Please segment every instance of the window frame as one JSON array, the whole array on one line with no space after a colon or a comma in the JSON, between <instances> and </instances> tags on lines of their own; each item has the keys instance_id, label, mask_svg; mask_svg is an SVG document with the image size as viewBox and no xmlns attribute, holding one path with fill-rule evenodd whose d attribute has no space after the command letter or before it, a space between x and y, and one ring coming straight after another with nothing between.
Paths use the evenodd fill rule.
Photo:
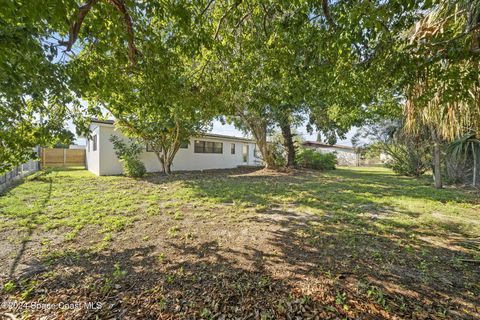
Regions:
<instances>
[{"instance_id":1,"label":"window frame","mask_svg":"<svg viewBox=\"0 0 480 320\"><path fill-rule=\"evenodd\" d=\"M223 142L219 142L204 140L195 140L194 143L194 153L213 154L223 154Z\"/></svg>"},{"instance_id":2,"label":"window frame","mask_svg":"<svg viewBox=\"0 0 480 320\"><path fill-rule=\"evenodd\" d=\"M234 155L235 155L236 151L236 147L235 143L232 143L231 146L231 154Z\"/></svg>"}]
</instances>

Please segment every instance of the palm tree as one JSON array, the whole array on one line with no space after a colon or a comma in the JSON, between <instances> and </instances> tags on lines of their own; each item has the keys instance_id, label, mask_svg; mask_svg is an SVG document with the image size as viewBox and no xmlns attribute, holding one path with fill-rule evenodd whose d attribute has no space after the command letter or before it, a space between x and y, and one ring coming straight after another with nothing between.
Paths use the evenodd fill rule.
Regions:
<instances>
[{"instance_id":1,"label":"palm tree","mask_svg":"<svg viewBox=\"0 0 480 320\"><path fill-rule=\"evenodd\" d=\"M419 131L427 129L430 133L433 150L435 188L442 188L441 173L441 143L452 141L471 131L480 132L480 76L478 71L480 64L479 55L480 23L480 0L461 0L459 1L439 1L435 7L407 33L413 58L419 63L413 67L414 80L406 86L405 125L406 131L416 135Z\"/></svg>"},{"instance_id":2,"label":"palm tree","mask_svg":"<svg viewBox=\"0 0 480 320\"><path fill-rule=\"evenodd\" d=\"M478 166L478 153L480 149L480 140L475 133L469 133L461 137L450 143L447 149L447 154L458 160L463 157L466 159L468 156L468 151L471 150L473 157L473 171L472 186L476 187L478 172L477 174Z\"/></svg>"}]
</instances>

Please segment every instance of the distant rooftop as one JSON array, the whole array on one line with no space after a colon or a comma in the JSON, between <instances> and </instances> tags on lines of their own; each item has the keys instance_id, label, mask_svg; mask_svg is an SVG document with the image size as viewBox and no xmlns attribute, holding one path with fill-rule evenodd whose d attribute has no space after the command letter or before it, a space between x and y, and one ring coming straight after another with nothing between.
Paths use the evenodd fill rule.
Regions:
<instances>
[{"instance_id":1,"label":"distant rooftop","mask_svg":"<svg viewBox=\"0 0 480 320\"><path fill-rule=\"evenodd\" d=\"M343 149L351 151L354 151L355 149L354 147L341 145L332 145L319 142L315 141L305 141L307 142L303 142L302 145L307 146L312 146L322 148L334 148Z\"/></svg>"}]
</instances>

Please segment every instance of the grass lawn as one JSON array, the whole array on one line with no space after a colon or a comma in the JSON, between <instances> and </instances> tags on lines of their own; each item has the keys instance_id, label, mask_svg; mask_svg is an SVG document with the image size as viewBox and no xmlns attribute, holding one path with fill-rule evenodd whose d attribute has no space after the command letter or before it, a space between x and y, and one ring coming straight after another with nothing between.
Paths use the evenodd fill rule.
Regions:
<instances>
[{"instance_id":1,"label":"grass lawn","mask_svg":"<svg viewBox=\"0 0 480 320\"><path fill-rule=\"evenodd\" d=\"M34 310L23 307L0 307L0 311L23 317L39 318L43 315L68 318L101 318L149 319L190 318L221 319L236 318L267 319L290 318L307 319L480 319L480 197L478 193L454 189L434 190L428 178L414 179L396 176L384 168L341 168L324 172L299 171L280 173L271 171L233 170L198 173L180 173L167 177L153 174L140 181L118 176L98 177L84 170L76 169L42 172L30 177L0 197L0 264L1 300L43 303L101 302L100 308L60 308L48 310Z\"/></svg>"}]
</instances>

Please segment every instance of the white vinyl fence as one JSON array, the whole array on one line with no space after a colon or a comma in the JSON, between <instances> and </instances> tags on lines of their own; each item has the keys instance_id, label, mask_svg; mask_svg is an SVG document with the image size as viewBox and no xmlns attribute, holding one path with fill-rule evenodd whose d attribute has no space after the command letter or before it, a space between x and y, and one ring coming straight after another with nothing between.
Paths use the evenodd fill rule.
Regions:
<instances>
[{"instance_id":1,"label":"white vinyl fence","mask_svg":"<svg viewBox=\"0 0 480 320\"><path fill-rule=\"evenodd\" d=\"M30 174L39 170L40 169L40 165L39 161L30 160L28 162L15 167L10 171L0 176L0 193L6 188L14 181Z\"/></svg>"}]
</instances>

